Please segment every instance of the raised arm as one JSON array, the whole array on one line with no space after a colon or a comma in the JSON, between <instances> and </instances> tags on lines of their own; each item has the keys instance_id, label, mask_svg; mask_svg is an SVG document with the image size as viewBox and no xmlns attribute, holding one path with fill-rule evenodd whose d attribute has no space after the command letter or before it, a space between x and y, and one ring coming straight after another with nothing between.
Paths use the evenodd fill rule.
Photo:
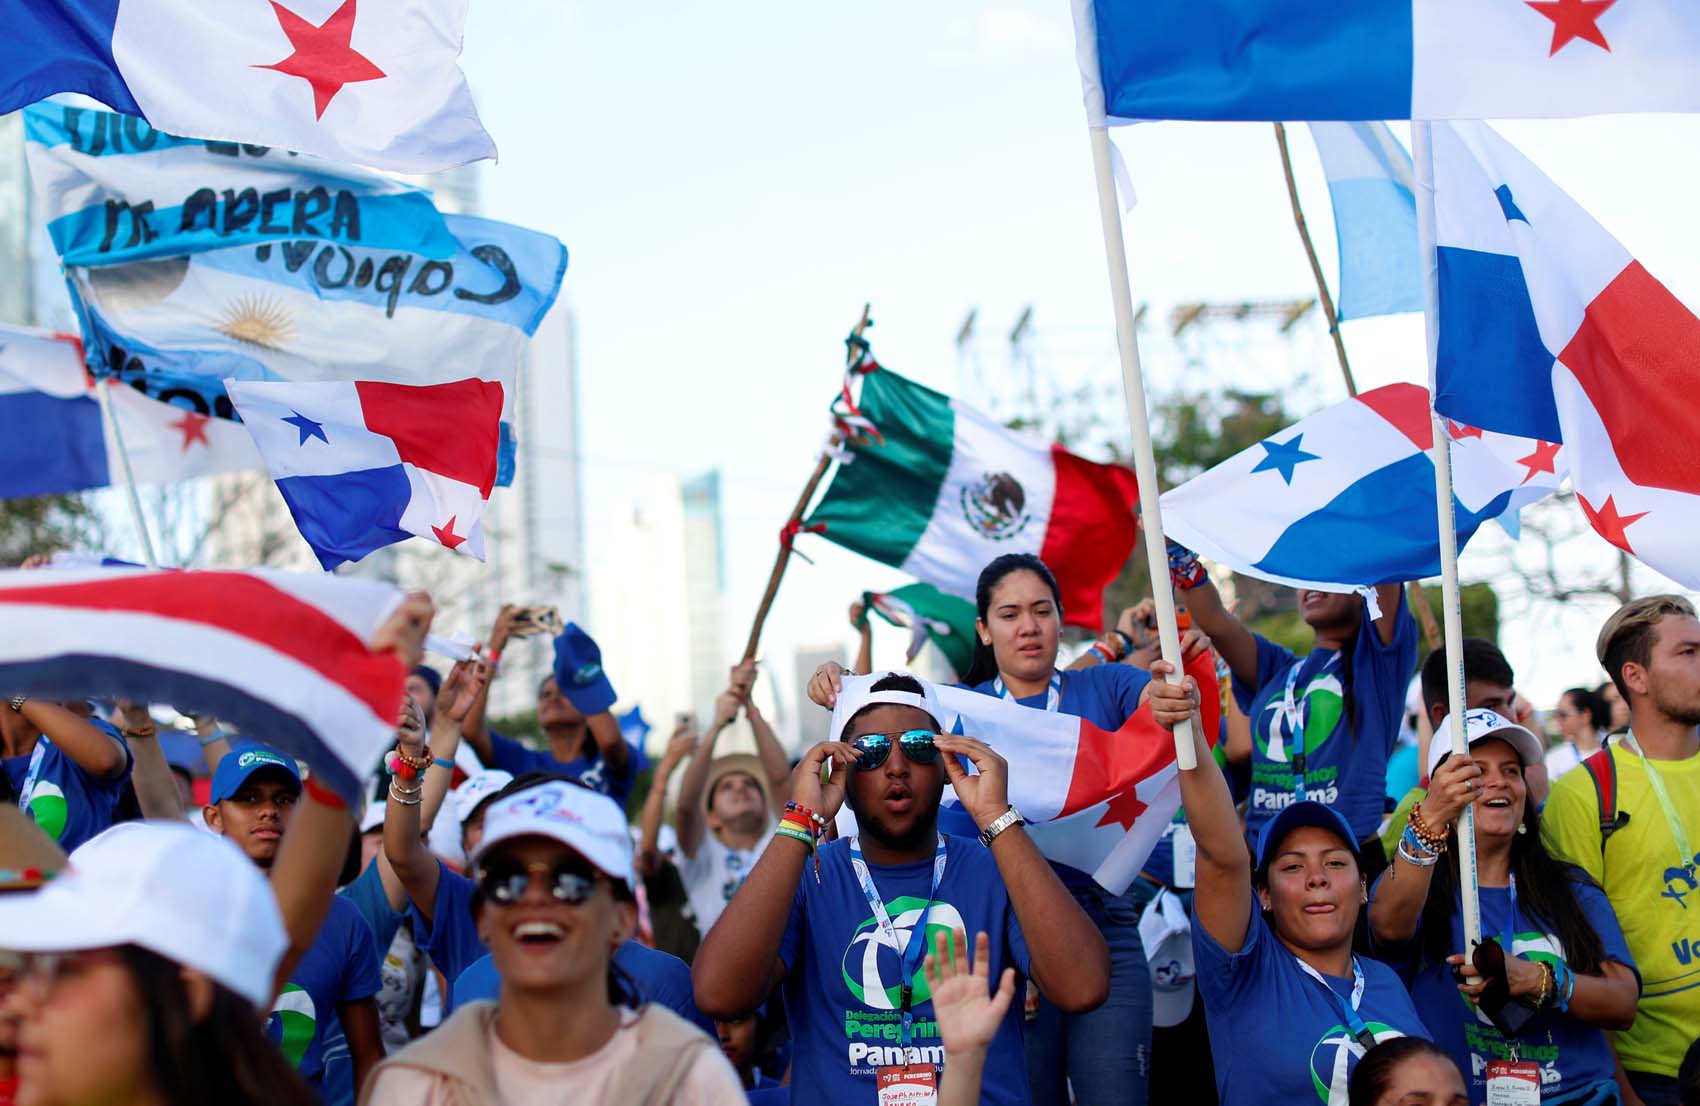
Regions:
<instances>
[{"instance_id":1,"label":"raised arm","mask_svg":"<svg viewBox=\"0 0 1700 1106\"><path fill-rule=\"evenodd\" d=\"M486 713L488 702L488 677L485 684L473 698L463 719L461 733L486 767L495 766L490 733L486 725ZM505 647L522 621L523 608L505 603L500 609L491 630L486 654L491 664L498 664Z\"/></svg>"},{"instance_id":2,"label":"raised arm","mask_svg":"<svg viewBox=\"0 0 1700 1106\"><path fill-rule=\"evenodd\" d=\"M751 727L756 743L756 751L767 777L775 815L783 813L791 770L789 759L775 732L753 701L752 691L757 672L756 663L752 660L742 662L732 669L732 688L739 693L745 716Z\"/></svg>"},{"instance_id":3,"label":"raised arm","mask_svg":"<svg viewBox=\"0 0 1700 1106\"><path fill-rule=\"evenodd\" d=\"M128 764L124 746L106 731L74 712L56 703L44 699L28 698L16 709L23 719L46 737L87 774L97 779L108 781L121 777Z\"/></svg>"},{"instance_id":4,"label":"raised arm","mask_svg":"<svg viewBox=\"0 0 1700 1106\"><path fill-rule=\"evenodd\" d=\"M608 773L617 776L623 776L629 771L631 764L631 753L615 716L609 711L604 711L587 716L587 727L598 749Z\"/></svg>"},{"instance_id":5,"label":"raised arm","mask_svg":"<svg viewBox=\"0 0 1700 1106\"><path fill-rule=\"evenodd\" d=\"M786 973L779 954L794 897L811 849L803 842L781 834L769 845L703 941L692 964L693 990L698 1007L708 1016L721 1020L736 1020L757 1007ZM857 755L846 742L822 742L809 749L791 778L791 799L831 820L843 803L847 770ZM823 765L831 765L829 780L823 785L820 778Z\"/></svg>"},{"instance_id":6,"label":"raised arm","mask_svg":"<svg viewBox=\"0 0 1700 1106\"><path fill-rule=\"evenodd\" d=\"M391 779L383 828L383 854L410 900L427 923L431 924L441 868L422 838L421 816L423 785L398 778ZM409 699L404 702L397 730L398 749L412 756L419 756L424 744L423 720L420 708Z\"/></svg>"},{"instance_id":7,"label":"raised arm","mask_svg":"<svg viewBox=\"0 0 1700 1106\"><path fill-rule=\"evenodd\" d=\"M230 750L230 743L228 737L214 717L207 714L190 715L195 725L195 729L208 774L216 771L217 765Z\"/></svg>"},{"instance_id":8,"label":"raised arm","mask_svg":"<svg viewBox=\"0 0 1700 1106\"><path fill-rule=\"evenodd\" d=\"M666 804L665 795L672 775L682 761L695 751L698 737L686 723L681 720L655 769L641 813L640 824L640 838L636 856L639 867L647 875L652 875L659 866L658 841Z\"/></svg>"},{"instance_id":9,"label":"raised arm","mask_svg":"<svg viewBox=\"0 0 1700 1106\"><path fill-rule=\"evenodd\" d=\"M703 815L703 798L716 744L720 735L736 717L739 701L735 691L730 688L716 696L715 715L710 726L702 736L682 779L674 813L676 830L681 850L686 856L694 858L702 842L705 830Z\"/></svg>"},{"instance_id":10,"label":"raised arm","mask_svg":"<svg viewBox=\"0 0 1700 1106\"><path fill-rule=\"evenodd\" d=\"M1369 908L1368 923L1375 941L1384 946L1395 946L1411 941L1417 933L1432 878L1433 866L1413 865L1402 846L1396 853L1389 868L1376 884ZM1475 794L1473 784L1482 774L1480 766L1470 757L1449 757L1436 772L1422 801L1423 822L1441 832L1454 821Z\"/></svg>"},{"instance_id":11,"label":"raised arm","mask_svg":"<svg viewBox=\"0 0 1700 1106\"><path fill-rule=\"evenodd\" d=\"M434 761L425 772L420 808L420 821L423 832L429 832L452 786L455 759L462 736L461 725L474 700L481 697L488 684L490 666L481 656L477 661L458 661L443 682L436 697L430 728L429 746Z\"/></svg>"},{"instance_id":12,"label":"raised arm","mask_svg":"<svg viewBox=\"0 0 1700 1106\"><path fill-rule=\"evenodd\" d=\"M859 598L850 605L849 614L851 624L858 634L858 648L853 671L860 673L871 672L872 634L866 603Z\"/></svg>"},{"instance_id":13,"label":"raised arm","mask_svg":"<svg viewBox=\"0 0 1700 1106\"><path fill-rule=\"evenodd\" d=\"M1169 547L1172 581L1194 624L1210 637L1218 654L1226 661L1232 674L1244 684L1255 685L1258 672L1256 638L1239 618L1227 610L1217 589L1194 554L1171 541Z\"/></svg>"},{"instance_id":14,"label":"raised arm","mask_svg":"<svg viewBox=\"0 0 1700 1106\"><path fill-rule=\"evenodd\" d=\"M185 816L177 783L157 739L157 727L146 705L118 700L115 718L130 750L133 763L131 780L143 818L179 820Z\"/></svg>"},{"instance_id":15,"label":"raised arm","mask_svg":"<svg viewBox=\"0 0 1700 1106\"><path fill-rule=\"evenodd\" d=\"M1021 824L1005 828L990 846L1031 955L1032 976L1046 998L1065 1012L1080 1013L1096 1008L1108 996L1110 963L1107 946L1101 933L1064 886ZM1009 810L1006 761L983 742L967 737L937 734L933 741L945 756L940 759L961 803L982 829ZM956 756L967 756L979 773L970 777Z\"/></svg>"},{"instance_id":16,"label":"raised arm","mask_svg":"<svg viewBox=\"0 0 1700 1106\"><path fill-rule=\"evenodd\" d=\"M309 777L271 870L271 883L290 943L274 977L274 996L280 993L316 939L330 911L332 899L355 826L345 803Z\"/></svg>"},{"instance_id":17,"label":"raised arm","mask_svg":"<svg viewBox=\"0 0 1700 1106\"><path fill-rule=\"evenodd\" d=\"M1377 606L1382 613L1375 623L1378 634L1383 645L1391 644L1398 628L1398 618L1404 593L1404 584L1381 584L1375 587Z\"/></svg>"},{"instance_id":18,"label":"raised arm","mask_svg":"<svg viewBox=\"0 0 1700 1106\"><path fill-rule=\"evenodd\" d=\"M1251 861L1228 785L1209 749L1197 711L1200 693L1196 682L1188 675L1177 686L1160 679L1172 670L1165 661L1153 664L1149 692L1155 719L1170 730L1183 719L1192 718L1197 768L1179 771L1182 801L1196 846L1194 918L1218 945L1232 954L1244 946L1252 910Z\"/></svg>"}]
</instances>

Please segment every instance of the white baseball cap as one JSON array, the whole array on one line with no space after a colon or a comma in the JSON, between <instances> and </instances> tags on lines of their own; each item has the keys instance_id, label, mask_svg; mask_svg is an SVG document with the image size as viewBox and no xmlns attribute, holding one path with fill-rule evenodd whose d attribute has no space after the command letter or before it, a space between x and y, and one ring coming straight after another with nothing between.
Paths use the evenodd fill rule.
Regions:
<instances>
[{"instance_id":1,"label":"white baseball cap","mask_svg":"<svg viewBox=\"0 0 1700 1106\"><path fill-rule=\"evenodd\" d=\"M906 671L878 671L867 675L843 675L832 716L830 729L831 740L840 741L850 719L863 708L876 705L899 705L913 707L927 713L937 725L943 725L945 712L931 683ZM888 677L903 677L914 680L922 689L920 694L898 690L873 690L874 685Z\"/></svg>"},{"instance_id":2,"label":"white baseball cap","mask_svg":"<svg viewBox=\"0 0 1700 1106\"><path fill-rule=\"evenodd\" d=\"M468 777L452 791L450 797L455 826L457 831L479 804L512 782L514 776L509 772L498 769L480 771Z\"/></svg>"},{"instance_id":3,"label":"white baseball cap","mask_svg":"<svg viewBox=\"0 0 1700 1106\"><path fill-rule=\"evenodd\" d=\"M1151 972L1153 1000L1153 1025L1160 1027L1170 1027L1184 1022L1192 1010L1195 988L1195 971L1190 923L1182 899L1164 888L1147 906L1140 919L1139 931Z\"/></svg>"},{"instance_id":4,"label":"white baseball cap","mask_svg":"<svg viewBox=\"0 0 1700 1106\"><path fill-rule=\"evenodd\" d=\"M258 868L230 841L194 829L186 823L128 822L109 828L73 852L63 873L37 892L0 898L0 948L16 951L58 952L135 945L205 974L260 1007L271 999L276 968L289 943L272 889Z\"/></svg>"},{"instance_id":5,"label":"white baseball cap","mask_svg":"<svg viewBox=\"0 0 1700 1106\"><path fill-rule=\"evenodd\" d=\"M1469 746L1490 738L1504 740L1516 750L1523 765L1539 763L1544 759L1545 746L1541 739L1530 730L1488 708L1467 709L1464 716L1466 739ZM1427 771L1430 778L1447 754L1452 753L1450 716L1448 714L1436 727L1430 745Z\"/></svg>"},{"instance_id":6,"label":"white baseball cap","mask_svg":"<svg viewBox=\"0 0 1700 1106\"><path fill-rule=\"evenodd\" d=\"M631 889L633 885L633 851L626 817L619 805L606 795L571 781L553 780L522 790L492 803L485 811L482 840L472 859L478 864L499 844L518 838L536 835L553 839L577 851L600 871Z\"/></svg>"}]
</instances>

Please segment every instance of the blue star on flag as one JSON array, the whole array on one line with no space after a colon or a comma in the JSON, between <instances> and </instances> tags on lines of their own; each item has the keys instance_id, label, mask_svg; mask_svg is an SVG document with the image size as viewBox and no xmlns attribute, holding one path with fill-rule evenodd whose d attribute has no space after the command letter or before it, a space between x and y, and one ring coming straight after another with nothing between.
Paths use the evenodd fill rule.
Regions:
<instances>
[{"instance_id":1,"label":"blue star on flag","mask_svg":"<svg viewBox=\"0 0 1700 1106\"><path fill-rule=\"evenodd\" d=\"M1259 444L1266 450L1266 456L1251 470L1253 473L1272 470L1280 473L1285 483L1291 485L1294 468L1301 463L1312 460L1320 459L1317 455L1306 452L1300 448L1303 434L1299 433L1287 442L1283 443L1266 440Z\"/></svg>"},{"instance_id":2,"label":"blue star on flag","mask_svg":"<svg viewBox=\"0 0 1700 1106\"><path fill-rule=\"evenodd\" d=\"M1511 190L1508 185L1502 184L1495 189L1495 193L1507 222L1518 220L1523 221L1528 225L1528 220L1515 203Z\"/></svg>"},{"instance_id":3,"label":"blue star on flag","mask_svg":"<svg viewBox=\"0 0 1700 1106\"><path fill-rule=\"evenodd\" d=\"M297 411L292 411L293 417L285 418L280 420L297 428L300 436L298 446L305 445L310 438L315 438L328 444L328 438L323 428L322 424L302 415Z\"/></svg>"}]
</instances>

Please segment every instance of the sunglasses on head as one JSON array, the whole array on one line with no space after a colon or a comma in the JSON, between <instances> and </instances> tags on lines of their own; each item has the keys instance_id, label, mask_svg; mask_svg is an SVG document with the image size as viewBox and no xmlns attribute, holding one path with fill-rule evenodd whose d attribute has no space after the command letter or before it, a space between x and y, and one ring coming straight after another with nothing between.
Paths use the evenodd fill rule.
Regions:
<instances>
[{"instance_id":1,"label":"sunglasses on head","mask_svg":"<svg viewBox=\"0 0 1700 1106\"><path fill-rule=\"evenodd\" d=\"M864 771L876 770L887 760L894 744L901 744L905 758L914 763L928 765L935 762L939 751L934 742L934 734L929 730L917 729L896 732L862 734L850 744L863 754L856 763L857 768Z\"/></svg>"},{"instance_id":2,"label":"sunglasses on head","mask_svg":"<svg viewBox=\"0 0 1700 1106\"><path fill-rule=\"evenodd\" d=\"M555 901L571 905L583 904L591 895L596 885L596 875L581 865L566 861L552 867L539 863L525 863L498 860L481 867L478 873L478 886L487 900L503 906L514 904L522 898L534 875L542 875L548 893Z\"/></svg>"}]
</instances>

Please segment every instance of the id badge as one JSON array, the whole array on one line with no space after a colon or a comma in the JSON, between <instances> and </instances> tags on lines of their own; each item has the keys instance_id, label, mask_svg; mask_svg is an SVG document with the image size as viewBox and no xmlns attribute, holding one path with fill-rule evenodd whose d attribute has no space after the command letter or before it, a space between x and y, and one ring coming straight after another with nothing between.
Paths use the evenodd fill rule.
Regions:
<instances>
[{"instance_id":1,"label":"id badge","mask_svg":"<svg viewBox=\"0 0 1700 1106\"><path fill-rule=\"evenodd\" d=\"M1541 1078L1539 1065L1533 1062L1516 1062L1505 1060L1491 1060L1486 1066L1486 1106L1539 1106L1541 1099Z\"/></svg>"},{"instance_id":2,"label":"id badge","mask_svg":"<svg viewBox=\"0 0 1700 1106\"><path fill-rule=\"evenodd\" d=\"M937 1070L929 1062L876 1068L877 1106L937 1106Z\"/></svg>"},{"instance_id":3,"label":"id badge","mask_svg":"<svg viewBox=\"0 0 1700 1106\"><path fill-rule=\"evenodd\" d=\"M1197 853L1196 843L1188 825L1182 823L1175 826L1173 837L1173 882L1175 887L1181 889L1195 888L1196 859Z\"/></svg>"}]
</instances>

